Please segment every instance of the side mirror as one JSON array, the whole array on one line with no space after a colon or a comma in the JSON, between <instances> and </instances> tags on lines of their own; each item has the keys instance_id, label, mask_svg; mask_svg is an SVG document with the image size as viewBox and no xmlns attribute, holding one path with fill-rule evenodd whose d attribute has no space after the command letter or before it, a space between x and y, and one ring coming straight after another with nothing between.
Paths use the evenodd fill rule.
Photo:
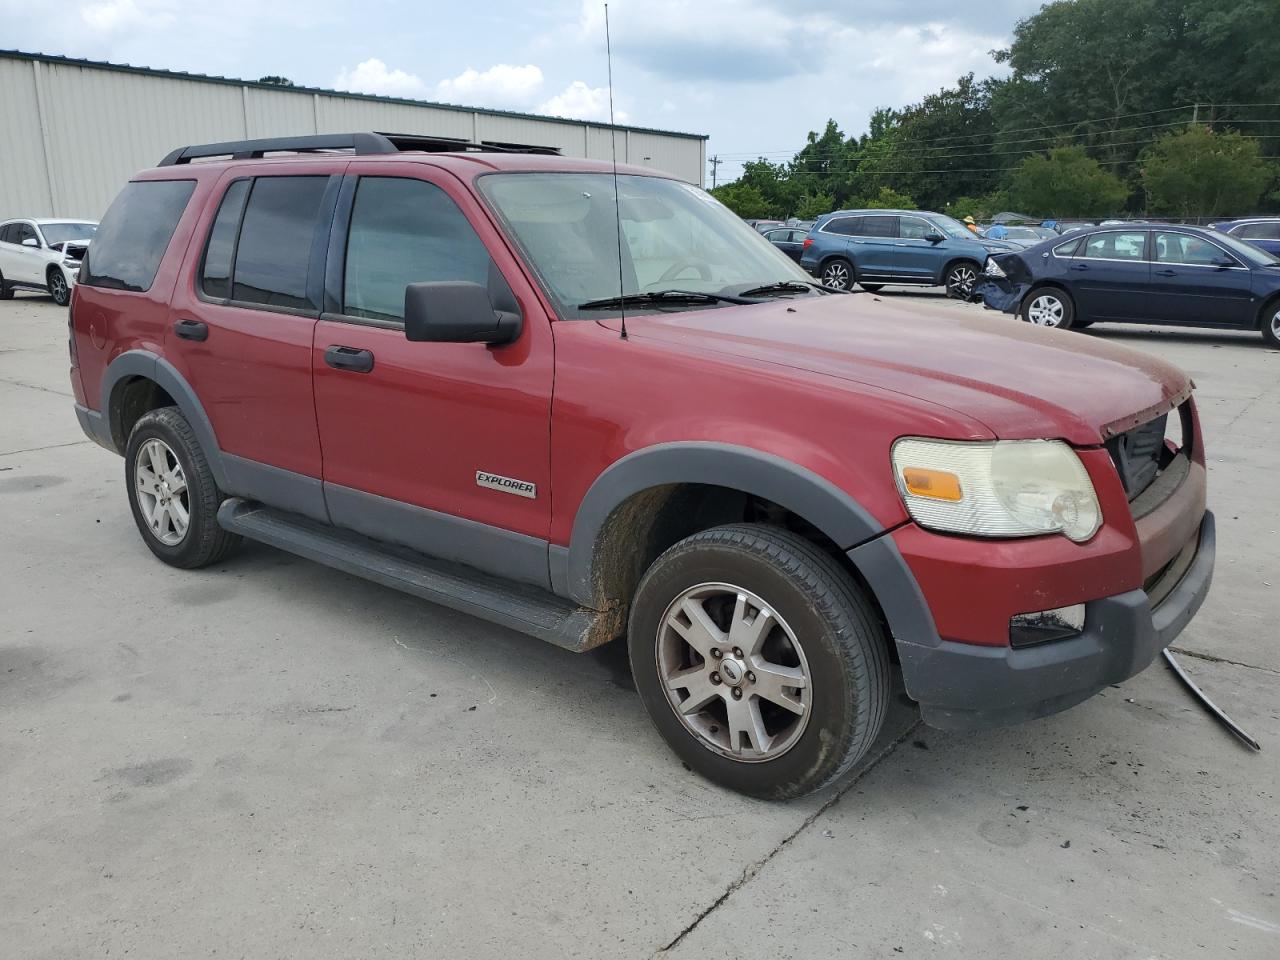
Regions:
<instances>
[{"instance_id":1,"label":"side mirror","mask_svg":"<svg viewBox=\"0 0 1280 960\"><path fill-rule=\"evenodd\" d=\"M21 246L28 247L38 248L40 245L38 240L33 237L27 237L21 241Z\"/></svg>"},{"instance_id":2,"label":"side mirror","mask_svg":"<svg viewBox=\"0 0 1280 960\"><path fill-rule=\"evenodd\" d=\"M1229 269L1237 266L1236 262L1232 259L1223 257L1212 261L1215 267L1220 270Z\"/></svg>"},{"instance_id":3,"label":"side mirror","mask_svg":"<svg viewBox=\"0 0 1280 960\"><path fill-rule=\"evenodd\" d=\"M415 342L476 342L490 344L503 344L515 341L523 328L520 314L495 310L485 286L472 282L450 281L414 283L407 285L405 293L405 335L407 340Z\"/></svg>"},{"instance_id":4,"label":"side mirror","mask_svg":"<svg viewBox=\"0 0 1280 960\"><path fill-rule=\"evenodd\" d=\"M940 232L931 232L925 235L925 239L931 243L936 244L941 243L945 238Z\"/></svg>"}]
</instances>

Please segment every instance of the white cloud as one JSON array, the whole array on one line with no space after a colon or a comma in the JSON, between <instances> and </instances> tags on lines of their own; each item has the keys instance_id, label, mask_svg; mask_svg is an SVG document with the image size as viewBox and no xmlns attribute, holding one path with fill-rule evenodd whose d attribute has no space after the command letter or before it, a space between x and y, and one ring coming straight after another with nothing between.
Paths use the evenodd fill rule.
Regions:
<instances>
[{"instance_id":1,"label":"white cloud","mask_svg":"<svg viewBox=\"0 0 1280 960\"><path fill-rule=\"evenodd\" d=\"M81 20L95 32L110 33L128 29L133 30L166 26L174 20L169 0L102 0L83 4L79 10Z\"/></svg>"},{"instance_id":2,"label":"white cloud","mask_svg":"<svg viewBox=\"0 0 1280 960\"><path fill-rule=\"evenodd\" d=\"M548 115L582 120L609 121L609 92L607 87L591 87L583 81L575 80L562 91L544 102L538 108L538 112ZM624 122L629 118L625 111L615 110L615 118L617 122Z\"/></svg>"},{"instance_id":3,"label":"white cloud","mask_svg":"<svg viewBox=\"0 0 1280 960\"><path fill-rule=\"evenodd\" d=\"M384 62L376 58L372 58L357 65L354 69L342 71L335 80L335 89L371 94L411 98L423 96L427 90L425 83L416 75L397 69L389 69Z\"/></svg>"},{"instance_id":4,"label":"white cloud","mask_svg":"<svg viewBox=\"0 0 1280 960\"><path fill-rule=\"evenodd\" d=\"M538 66L531 64L521 65L497 64L484 71L469 68L458 76L440 81L436 87L436 94L439 99L452 103L481 106L518 107L528 106L536 100L544 81L543 72Z\"/></svg>"}]
</instances>

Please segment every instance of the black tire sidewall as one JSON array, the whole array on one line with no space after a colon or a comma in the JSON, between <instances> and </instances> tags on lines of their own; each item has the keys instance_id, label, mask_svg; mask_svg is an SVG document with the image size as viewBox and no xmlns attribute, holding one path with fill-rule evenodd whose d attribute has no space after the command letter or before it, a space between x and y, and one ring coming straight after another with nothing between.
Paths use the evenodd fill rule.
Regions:
<instances>
[{"instance_id":1,"label":"black tire sidewall","mask_svg":"<svg viewBox=\"0 0 1280 960\"><path fill-rule=\"evenodd\" d=\"M1072 297L1065 291L1059 288L1050 286L1041 286L1030 291L1024 296L1019 312L1022 320L1031 324L1029 317L1030 304L1039 296L1046 294L1053 295L1063 303L1064 309L1063 321L1055 327L1050 327L1047 329L1069 329L1074 325L1076 311Z\"/></svg>"},{"instance_id":2,"label":"black tire sidewall","mask_svg":"<svg viewBox=\"0 0 1280 960\"><path fill-rule=\"evenodd\" d=\"M850 730L856 722L859 696L852 674L828 623L798 585L783 572L757 558L725 546L708 544L700 549L657 561L637 593L630 618L629 649L636 687L659 733L683 761L709 779L742 793L766 799L783 799L801 795L828 781L844 756ZM656 655L659 624L670 602L686 588L705 582L723 582L746 588L766 600L799 638L808 664L814 710L800 739L777 759L755 763L731 760L712 751L684 727L669 702L659 674Z\"/></svg>"}]
</instances>

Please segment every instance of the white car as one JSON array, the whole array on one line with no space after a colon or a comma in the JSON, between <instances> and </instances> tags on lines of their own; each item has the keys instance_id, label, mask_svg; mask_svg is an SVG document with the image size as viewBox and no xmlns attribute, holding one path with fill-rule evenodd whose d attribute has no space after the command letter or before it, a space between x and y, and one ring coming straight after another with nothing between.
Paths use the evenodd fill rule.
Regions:
<instances>
[{"instance_id":1,"label":"white car","mask_svg":"<svg viewBox=\"0 0 1280 960\"><path fill-rule=\"evenodd\" d=\"M62 219L14 219L0 223L0 299L10 299L15 289L46 290L58 305L64 306L69 303L72 289L77 279L82 258L98 227L97 221Z\"/></svg>"}]
</instances>

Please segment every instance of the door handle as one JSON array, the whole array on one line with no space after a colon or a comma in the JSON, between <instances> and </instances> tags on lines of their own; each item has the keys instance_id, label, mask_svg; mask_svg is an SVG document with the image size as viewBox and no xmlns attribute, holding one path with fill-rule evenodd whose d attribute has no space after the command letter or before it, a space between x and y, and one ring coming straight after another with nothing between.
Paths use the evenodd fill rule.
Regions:
<instances>
[{"instance_id":1,"label":"door handle","mask_svg":"<svg viewBox=\"0 0 1280 960\"><path fill-rule=\"evenodd\" d=\"M325 349L324 357L326 364L336 369L365 373L370 372L374 365L374 356L370 350L338 345L331 345Z\"/></svg>"},{"instance_id":2,"label":"door handle","mask_svg":"<svg viewBox=\"0 0 1280 960\"><path fill-rule=\"evenodd\" d=\"M1087 271L1089 268L1087 264L1072 264L1068 269L1075 271Z\"/></svg>"},{"instance_id":3,"label":"door handle","mask_svg":"<svg viewBox=\"0 0 1280 960\"><path fill-rule=\"evenodd\" d=\"M1171 269L1166 269L1162 270L1155 271L1156 276L1168 277L1172 277L1177 275L1176 271Z\"/></svg>"},{"instance_id":4,"label":"door handle","mask_svg":"<svg viewBox=\"0 0 1280 960\"><path fill-rule=\"evenodd\" d=\"M193 320L186 319L177 321L174 325L175 334L180 338L193 341L203 341L207 339L209 331L207 324Z\"/></svg>"}]
</instances>

